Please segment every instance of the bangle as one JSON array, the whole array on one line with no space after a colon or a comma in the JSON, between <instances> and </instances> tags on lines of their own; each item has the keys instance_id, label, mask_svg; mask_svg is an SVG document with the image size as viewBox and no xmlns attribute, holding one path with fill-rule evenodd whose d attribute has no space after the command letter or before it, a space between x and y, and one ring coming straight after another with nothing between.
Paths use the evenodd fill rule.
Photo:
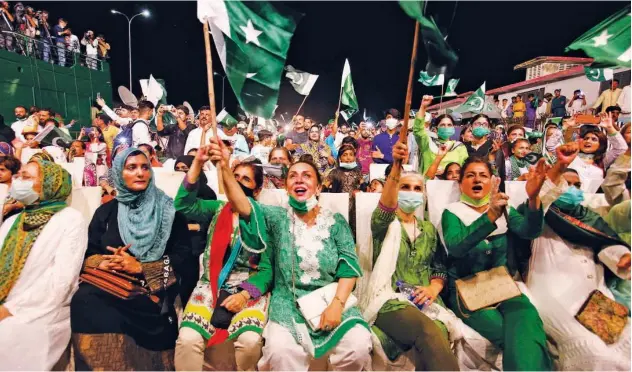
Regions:
<instances>
[{"instance_id":1,"label":"bangle","mask_svg":"<svg viewBox=\"0 0 632 372\"><path fill-rule=\"evenodd\" d=\"M243 290L238 293L243 296L247 302L250 298L250 297L249 293L245 290Z\"/></svg>"},{"instance_id":2,"label":"bangle","mask_svg":"<svg viewBox=\"0 0 632 372\"><path fill-rule=\"evenodd\" d=\"M341 300L339 296L335 295L337 296L334 296L334 300L338 300L344 309L345 305L345 302Z\"/></svg>"}]
</instances>

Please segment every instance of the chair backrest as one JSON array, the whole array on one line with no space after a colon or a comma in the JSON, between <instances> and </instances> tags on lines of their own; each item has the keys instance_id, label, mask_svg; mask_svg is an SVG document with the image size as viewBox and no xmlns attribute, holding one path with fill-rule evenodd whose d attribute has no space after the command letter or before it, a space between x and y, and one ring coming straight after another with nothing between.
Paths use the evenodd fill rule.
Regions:
<instances>
[{"instance_id":1,"label":"chair backrest","mask_svg":"<svg viewBox=\"0 0 632 372\"><path fill-rule=\"evenodd\" d=\"M73 188L78 188L82 187L85 163L85 158L75 158L72 163L64 163L58 164L61 166L71 175L72 183Z\"/></svg>"},{"instance_id":2,"label":"chair backrest","mask_svg":"<svg viewBox=\"0 0 632 372\"><path fill-rule=\"evenodd\" d=\"M377 178L385 178L385 171L389 164L377 164L373 163L375 164L370 164L370 170L369 168L370 177L370 181L371 181ZM404 164L403 167L404 171L411 171L413 170L413 166L408 164Z\"/></svg>"},{"instance_id":3,"label":"chair backrest","mask_svg":"<svg viewBox=\"0 0 632 372\"><path fill-rule=\"evenodd\" d=\"M178 190L184 178L185 174L184 172L178 172L171 170L158 167L157 168L153 168L154 172L156 186L164 192L171 198L175 198Z\"/></svg>"},{"instance_id":4,"label":"chair backrest","mask_svg":"<svg viewBox=\"0 0 632 372\"><path fill-rule=\"evenodd\" d=\"M96 187L73 187L71 195L68 200L68 206L81 212L86 221L91 221L96 210L101 204L102 187L98 186Z\"/></svg>"},{"instance_id":5,"label":"chair backrest","mask_svg":"<svg viewBox=\"0 0 632 372\"><path fill-rule=\"evenodd\" d=\"M382 193L357 193L355 197L356 199L356 249L360 266L363 272L363 276L357 281L355 293L358 295L364 293L366 287L372 272L372 254L373 256L372 243L371 216L378 203Z\"/></svg>"}]
</instances>

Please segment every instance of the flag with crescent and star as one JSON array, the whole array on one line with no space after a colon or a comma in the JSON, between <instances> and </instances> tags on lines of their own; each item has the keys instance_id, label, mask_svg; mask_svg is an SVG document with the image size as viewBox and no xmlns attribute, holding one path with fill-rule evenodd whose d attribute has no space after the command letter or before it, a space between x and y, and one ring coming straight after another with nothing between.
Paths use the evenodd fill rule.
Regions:
<instances>
[{"instance_id":1,"label":"flag with crescent and star","mask_svg":"<svg viewBox=\"0 0 632 372\"><path fill-rule=\"evenodd\" d=\"M444 84L444 76L443 74L431 75L429 74L425 71L420 71L420 77L418 81L422 83L425 86L440 86Z\"/></svg>"},{"instance_id":2,"label":"flag with crescent and star","mask_svg":"<svg viewBox=\"0 0 632 372\"><path fill-rule=\"evenodd\" d=\"M614 70L609 68L598 68L584 67L584 71L587 78L591 81L598 82L607 81L612 79L614 74Z\"/></svg>"},{"instance_id":3,"label":"flag with crescent and star","mask_svg":"<svg viewBox=\"0 0 632 372\"><path fill-rule=\"evenodd\" d=\"M461 113L468 112L479 113L483 111L485 107L485 82L465 101L465 102L452 111L454 112Z\"/></svg>"},{"instance_id":4,"label":"flag with crescent and star","mask_svg":"<svg viewBox=\"0 0 632 372\"><path fill-rule=\"evenodd\" d=\"M41 147L48 146L55 146L63 148L69 148L73 140L70 135L62 131L54 125L48 125L40 132L36 136L33 140L40 143Z\"/></svg>"},{"instance_id":5,"label":"flag with crescent and star","mask_svg":"<svg viewBox=\"0 0 632 372\"><path fill-rule=\"evenodd\" d=\"M309 95L310 92L319 76L295 69L293 66L289 65L285 67L286 72L285 76L290 79L290 83L296 91L298 93L302 95Z\"/></svg>"},{"instance_id":6,"label":"flag with crescent and star","mask_svg":"<svg viewBox=\"0 0 632 372\"><path fill-rule=\"evenodd\" d=\"M238 101L243 110L252 115L271 119L278 100L280 84L291 39L301 15L286 8L281 4L262 1L245 2L237 1L197 0L198 19L203 23L208 21L213 40L226 75Z\"/></svg>"},{"instance_id":7,"label":"flag with crescent and star","mask_svg":"<svg viewBox=\"0 0 632 372\"><path fill-rule=\"evenodd\" d=\"M455 90L458 83L459 83L460 79L457 79L453 78L452 80L451 78L447 84L446 93L445 91L444 97L448 97L457 96L456 90Z\"/></svg>"},{"instance_id":8,"label":"flag with crescent and star","mask_svg":"<svg viewBox=\"0 0 632 372\"><path fill-rule=\"evenodd\" d=\"M631 45L631 8L629 4L628 6L611 16L588 31L568 46L565 51L581 49L598 63L603 63L612 66L631 67L631 60L632 56Z\"/></svg>"}]
</instances>

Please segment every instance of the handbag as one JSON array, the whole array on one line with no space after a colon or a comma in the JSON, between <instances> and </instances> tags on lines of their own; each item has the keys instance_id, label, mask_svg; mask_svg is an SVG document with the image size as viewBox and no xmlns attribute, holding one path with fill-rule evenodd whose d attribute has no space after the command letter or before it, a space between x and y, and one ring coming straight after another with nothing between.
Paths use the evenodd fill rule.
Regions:
<instances>
[{"instance_id":1,"label":"handbag","mask_svg":"<svg viewBox=\"0 0 632 372\"><path fill-rule=\"evenodd\" d=\"M613 344L618 340L628 321L628 308L625 306L607 297L600 290L593 290L590 294L585 302L575 316L580 324L603 340L608 345Z\"/></svg>"},{"instance_id":2,"label":"handbag","mask_svg":"<svg viewBox=\"0 0 632 372\"><path fill-rule=\"evenodd\" d=\"M211 325L216 328L223 329L227 329L230 325L231 321L235 314L222 306L216 306L212 314L210 321ZM216 302L219 305L227 298L232 294L224 290L220 290L218 298Z\"/></svg>"},{"instance_id":3,"label":"handbag","mask_svg":"<svg viewBox=\"0 0 632 372\"><path fill-rule=\"evenodd\" d=\"M465 306L469 311L473 312L483 308L490 307L504 301L521 295L519 288L504 266L499 266L486 271L482 271L468 277L456 280L457 297L457 301L462 301Z\"/></svg>"},{"instance_id":4,"label":"handbag","mask_svg":"<svg viewBox=\"0 0 632 372\"><path fill-rule=\"evenodd\" d=\"M81 281L92 285L118 298L125 300L129 300L141 296L148 296L153 302L158 303L158 297L151 294L146 285L145 281L129 275L111 270L103 269L96 267L85 267L80 276Z\"/></svg>"},{"instance_id":5,"label":"handbag","mask_svg":"<svg viewBox=\"0 0 632 372\"><path fill-rule=\"evenodd\" d=\"M322 314L333 301L336 295L338 283L336 282L331 283L302 296L296 299L295 276L295 260L296 254L294 242L293 242L292 267L292 290L294 298L299 310L313 331L317 331L320 324L320 319ZM343 311L346 311L357 304L357 298L352 294L350 294L345 304ZM293 224L295 224L295 217L293 217Z\"/></svg>"}]
</instances>

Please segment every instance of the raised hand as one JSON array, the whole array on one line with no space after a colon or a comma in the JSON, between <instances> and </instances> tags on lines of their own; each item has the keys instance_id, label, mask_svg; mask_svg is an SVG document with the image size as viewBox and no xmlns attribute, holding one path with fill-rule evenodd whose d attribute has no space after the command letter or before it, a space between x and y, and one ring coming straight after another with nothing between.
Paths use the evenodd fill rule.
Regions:
<instances>
[{"instance_id":1,"label":"raised hand","mask_svg":"<svg viewBox=\"0 0 632 372\"><path fill-rule=\"evenodd\" d=\"M604 113L600 115L601 120L599 124L599 127L603 128L608 134L612 134L616 132L616 129L614 125L614 120L612 116L612 112L608 112L610 113Z\"/></svg>"},{"instance_id":2,"label":"raised hand","mask_svg":"<svg viewBox=\"0 0 632 372\"><path fill-rule=\"evenodd\" d=\"M441 158L445 157L445 156L448 152L448 146L444 144L445 145L440 145L437 152L436 157Z\"/></svg>"},{"instance_id":3,"label":"raised hand","mask_svg":"<svg viewBox=\"0 0 632 372\"><path fill-rule=\"evenodd\" d=\"M503 143L502 139L495 139L492 144L492 147L491 152L495 154L497 152L500 150L503 144Z\"/></svg>"},{"instance_id":4,"label":"raised hand","mask_svg":"<svg viewBox=\"0 0 632 372\"><path fill-rule=\"evenodd\" d=\"M407 144L398 141L393 147L392 152L393 150L392 154L394 162L401 161L399 162L405 161L408 155L408 151Z\"/></svg>"},{"instance_id":5,"label":"raised hand","mask_svg":"<svg viewBox=\"0 0 632 372\"><path fill-rule=\"evenodd\" d=\"M430 95L424 95L422 98L421 104L420 106L420 110L424 110L425 111L432 103L434 97Z\"/></svg>"},{"instance_id":6,"label":"raised hand","mask_svg":"<svg viewBox=\"0 0 632 372\"><path fill-rule=\"evenodd\" d=\"M530 167L529 172L525 176L527 182L526 185L526 189L529 199L534 199L538 197L543 184L547 176L547 172L550 167L546 164L546 160L544 158L540 158L534 167Z\"/></svg>"},{"instance_id":7,"label":"raised hand","mask_svg":"<svg viewBox=\"0 0 632 372\"><path fill-rule=\"evenodd\" d=\"M384 157L383 152L382 154L379 148L376 148L376 150L372 152L372 158L383 159Z\"/></svg>"},{"instance_id":8,"label":"raised hand","mask_svg":"<svg viewBox=\"0 0 632 372\"><path fill-rule=\"evenodd\" d=\"M556 151L557 162L563 165L567 166L571 164L577 156L579 152L579 144L575 142L571 142L557 147L555 151Z\"/></svg>"},{"instance_id":9,"label":"raised hand","mask_svg":"<svg viewBox=\"0 0 632 372\"><path fill-rule=\"evenodd\" d=\"M209 159L217 168L218 164L221 167L228 168L230 164L230 152L226 146L224 145L222 141L215 138L211 138L208 152L210 159Z\"/></svg>"},{"instance_id":10,"label":"raised hand","mask_svg":"<svg viewBox=\"0 0 632 372\"><path fill-rule=\"evenodd\" d=\"M209 152L211 147L210 145L206 145L199 148L195 156L194 161L198 162L201 164L203 164L210 160L210 156Z\"/></svg>"},{"instance_id":11,"label":"raised hand","mask_svg":"<svg viewBox=\"0 0 632 372\"><path fill-rule=\"evenodd\" d=\"M493 176L492 179L492 188L490 196L489 209L487 214L491 222L495 222L502 214L508 204L508 200L509 198L506 194L499 192L500 181L501 182L500 178Z\"/></svg>"},{"instance_id":12,"label":"raised hand","mask_svg":"<svg viewBox=\"0 0 632 372\"><path fill-rule=\"evenodd\" d=\"M95 99L97 100L96 101L98 105L102 107L105 106L105 100L103 98L99 97Z\"/></svg>"}]
</instances>

